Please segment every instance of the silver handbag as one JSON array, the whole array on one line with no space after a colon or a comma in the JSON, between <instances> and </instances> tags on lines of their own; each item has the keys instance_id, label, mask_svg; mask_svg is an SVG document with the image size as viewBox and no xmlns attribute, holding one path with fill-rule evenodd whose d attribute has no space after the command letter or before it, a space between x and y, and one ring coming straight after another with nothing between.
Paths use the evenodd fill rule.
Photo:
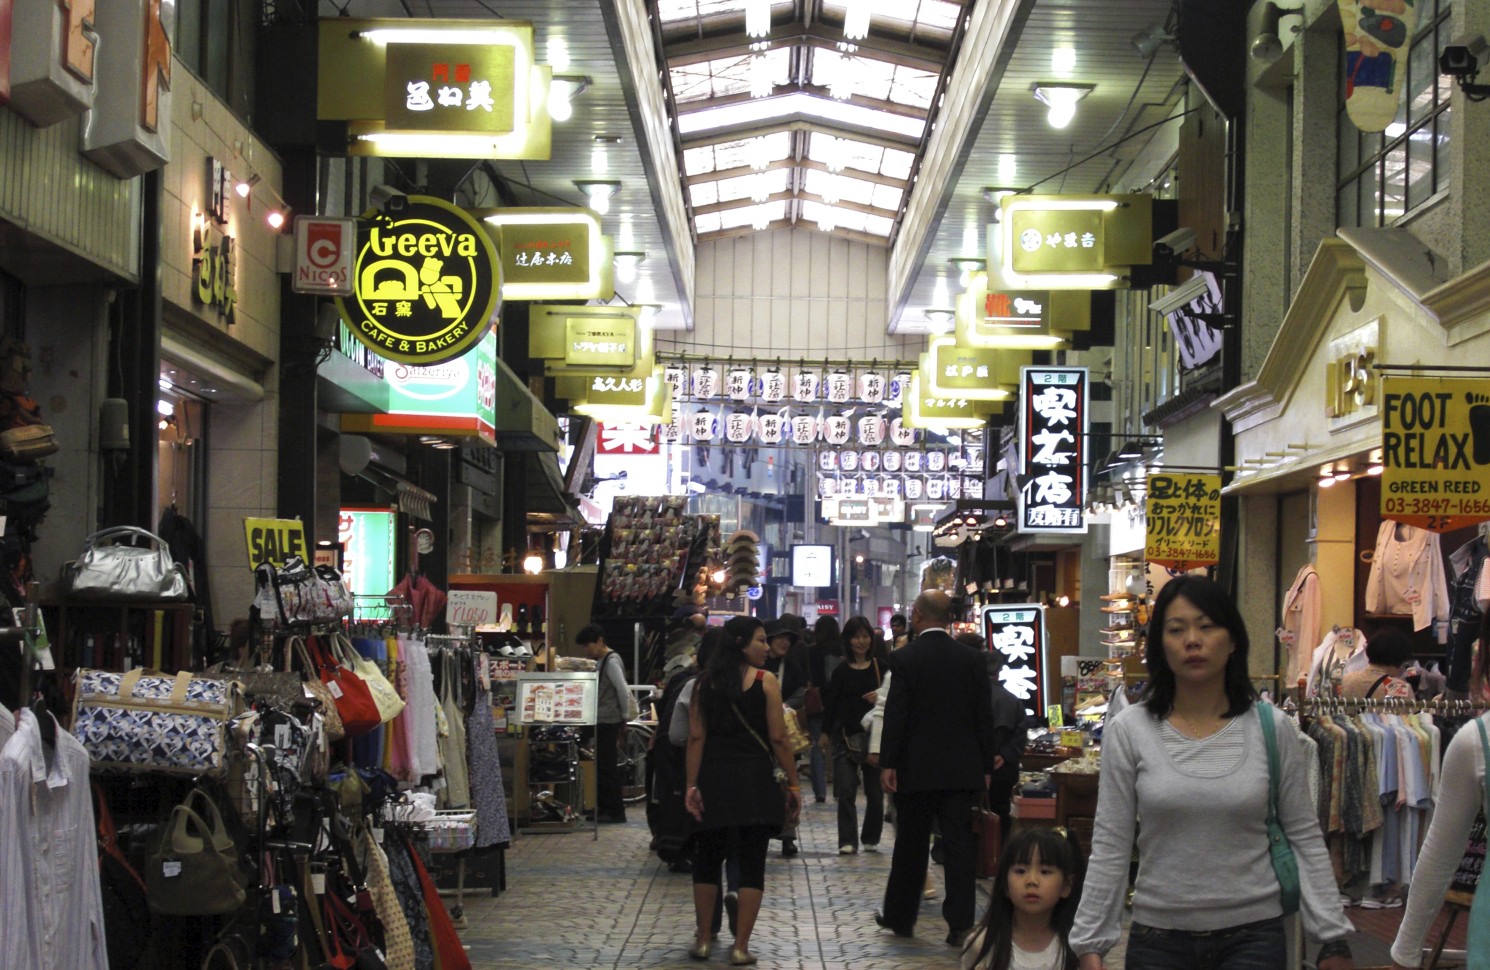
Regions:
<instances>
[{"instance_id":1,"label":"silver handbag","mask_svg":"<svg viewBox=\"0 0 1490 970\"><path fill-rule=\"evenodd\" d=\"M64 596L76 598L143 600L186 600L190 592L183 567L175 563L162 540L146 530L129 525L99 531L86 538L83 552L77 560L66 563L62 570L61 584ZM146 546L120 544L131 540L146 540Z\"/></svg>"}]
</instances>

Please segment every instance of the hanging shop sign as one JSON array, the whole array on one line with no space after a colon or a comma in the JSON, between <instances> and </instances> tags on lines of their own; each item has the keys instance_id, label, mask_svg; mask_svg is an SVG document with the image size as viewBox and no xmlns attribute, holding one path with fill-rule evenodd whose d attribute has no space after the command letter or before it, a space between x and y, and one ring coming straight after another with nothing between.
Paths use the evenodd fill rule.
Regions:
<instances>
[{"instance_id":1,"label":"hanging shop sign","mask_svg":"<svg viewBox=\"0 0 1490 970\"><path fill-rule=\"evenodd\" d=\"M601 421L598 426L596 453L602 455L655 455L659 453L656 427L645 423L626 421Z\"/></svg>"},{"instance_id":2,"label":"hanging shop sign","mask_svg":"<svg viewBox=\"0 0 1490 970\"><path fill-rule=\"evenodd\" d=\"M38 127L44 128L82 115L80 146L82 154L121 180L158 169L170 160L168 120L171 116L172 47L161 0L74 0L69 4L51 0L9 0L10 30L0 60L9 59L10 107Z\"/></svg>"},{"instance_id":3,"label":"hanging shop sign","mask_svg":"<svg viewBox=\"0 0 1490 970\"><path fill-rule=\"evenodd\" d=\"M615 317L570 317L565 320L565 364L573 366L597 366L634 367L637 359L636 320L629 316Z\"/></svg>"},{"instance_id":4,"label":"hanging shop sign","mask_svg":"<svg viewBox=\"0 0 1490 970\"><path fill-rule=\"evenodd\" d=\"M1048 350L1067 346L1072 332L1089 330L1091 325L1091 298L1087 292L1078 290L989 290L989 273L973 273L968 289L957 297L954 331L958 345L973 347L996 347L1014 350Z\"/></svg>"},{"instance_id":5,"label":"hanging shop sign","mask_svg":"<svg viewBox=\"0 0 1490 970\"><path fill-rule=\"evenodd\" d=\"M462 356L488 332L499 305L499 272L494 245L484 229L465 211L439 198L409 195L406 208L389 218L372 209L363 217L370 225L354 263L355 291L351 297L337 299L337 305L357 338L387 359L417 366L432 366Z\"/></svg>"},{"instance_id":6,"label":"hanging shop sign","mask_svg":"<svg viewBox=\"0 0 1490 970\"><path fill-rule=\"evenodd\" d=\"M1221 477L1213 474L1164 473L1148 475L1145 501L1146 519L1145 560L1181 572L1219 562Z\"/></svg>"},{"instance_id":7,"label":"hanging shop sign","mask_svg":"<svg viewBox=\"0 0 1490 970\"><path fill-rule=\"evenodd\" d=\"M1103 289L1124 286L1123 278L1132 265L1148 265L1152 258L1152 197L1141 194L1121 195L1007 195L1000 201L1001 217L994 229L1001 234L987 265L997 267L1002 278L994 289Z\"/></svg>"},{"instance_id":8,"label":"hanging shop sign","mask_svg":"<svg viewBox=\"0 0 1490 970\"><path fill-rule=\"evenodd\" d=\"M1024 367L1021 385L1019 424L1021 484L1017 497L1019 533L1085 533L1086 449L1088 422L1088 372L1086 368Z\"/></svg>"},{"instance_id":9,"label":"hanging shop sign","mask_svg":"<svg viewBox=\"0 0 1490 970\"><path fill-rule=\"evenodd\" d=\"M295 261L290 283L294 293L330 296L349 296L355 292L352 277L353 260L356 249L356 224L354 219L313 216L296 216L294 220L294 241Z\"/></svg>"},{"instance_id":10,"label":"hanging shop sign","mask_svg":"<svg viewBox=\"0 0 1490 970\"><path fill-rule=\"evenodd\" d=\"M647 378L655 370L654 331L638 323L639 307L532 304L529 311L529 356L544 360L545 376L556 377L601 375ZM624 358L618 343L628 344ZM617 363L602 363L602 355Z\"/></svg>"},{"instance_id":11,"label":"hanging shop sign","mask_svg":"<svg viewBox=\"0 0 1490 970\"><path fill-rule=\"evenodd\" d=\"M1222 331L1206 321L1205 316L1223 314L1225 310L1223 295L1217 277L1209 271L1197 271L1195 278L1200 291L1188 302L1170 309L1165 316L1179 354L1182 370L1192 370L1211 362L1222 349Z\"/></svg>"},{"instance_id":12,"label":"hanging shop sign","mask_svg":"<svg viewBox=\"0 0 1490 970\"><path fill-rule=\"evenodd\" d=\"M535 63L531 23L488 20L339 19L319 32L318 117L321 122L345 122L348 153L371 156L542 159L550 158L552 126L546 107L551 70Z\"/></svg>"},{"instance_id":13,"label":"hanging shop sign","mask_svg":"<svg viewBox=\"0 0 1490 970\"><path fill-rule=\"evenodd\" d=\"M964 397L971 400L1002 401L1012 397L1012 388L1017 386L1020 364L1028 361L1008 352L992 348L960 346L953 336L932 337L928 343L927 391L935 395Z\"/></svg>"},{"instance_id":14,"label":"hanging shop sign","mask_svg":"<svg viewBox=\"0 0 1490 970\"><path fill-rule=\"evenodd\" d=\"M342 578L354 595L381 596L394 587L396 568L396 513L386 508L345 507L340 509L338 520L338 540L344 548Z\"/></svg>"},{"instance_id":15,"label":"hanging shop sign","mask_svg":"<svg viewBox=\"0 0 1490 970\"><path fill-rule=\"evenodd\" d=\"M1005 659L999 674L1001 685L1025 704L1026 714L1033 715L1043 710L1048 693L1046 683L1047 666L1044 609L1034 604L985 606L982 611L982 630L988 650L999 652Z\"/></svg>"},{"instance_id":16,"label":"hanging shop sign","mask_svg":"<svg viewBox=\"0 0 1490 970\"><path fill-rule=\"evenodd\" d=\"M415 366L393 361L385 366L384 379L388 387L387 413L342 413L341 424L343 432L413 434L429 436L473 438L495 445L496 334L488 330L485 337L463 356L430 366Z\"/></svg>"},{"instance_id":17,"label":"hanging shop sign","mask_svg":"<svg viewBox=\"0 0 1490 970\"><path fill-rule=\"evenodd\" d=\"M1381 517L1441 533L1490 519L1490 380L1479 379L1384 376L1381 387L1382 448Z\"/></svg>"},{"instance_id":18,"label":"hanging shop sign","mask_svg":"<svg viewBox=\"0 0 1490 970\"><path fill-rule=\"evenodd\" d=\"M297 519L245 517L244 522L248 566L251 570L266 562L279 568L293 555L305 560L309 558L309 547L306 540L303 523Z\"/></svg>"},{"instance_id":19,"label":"hanging shop sign","mask_svg":"<svg viewBox=\"0 0 1490 970\"><path fill-rule=\"evenodd\" d=\"M588 209L530 207L474 211L472 215L489 226L497 241L502 271L501 298L511 300L608 299L605 267L610 265L607 242L602 235L600 217Z\"/></svg>"},{"instance_id":20,"label":"hanging shop sign","mask_svg":"<svg viewBox=\"0 0 1490 970\"><path fill-rule=\"evenodd\" d=\"M592 375L585 377L561 377L556 383L556 392L570 400L572 411L598 419L622 420L653 424L669 422L672 414L670 390L659 368L654 368L653 373L643 377L634 376Z\"/></svg>"}]
</instances>

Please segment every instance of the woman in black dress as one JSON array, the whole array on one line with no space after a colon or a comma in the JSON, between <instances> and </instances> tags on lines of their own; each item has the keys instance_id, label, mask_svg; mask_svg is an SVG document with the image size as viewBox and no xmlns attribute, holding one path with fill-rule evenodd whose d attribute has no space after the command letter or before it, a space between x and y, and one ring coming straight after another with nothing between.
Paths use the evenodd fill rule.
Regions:
<instances>
[{"instance_id":1,"label":"woman in black dress","mask_svg":"<svg viewBox=\"0 0 1490 970\"><path fill-rule=\"evenodd\" d=\"M884 674L881 640L865 616L854 616L843 626L842 639L847 646L847 659L833 671L824 698L825 730L832 741L834 754L834 792L837 805L839 854L856 854L860 842L867 851L876 851L883 828L883 798L878 769L866 763L868 735L862 725L863 718L874 706ZM866 807L862 832L858 830L856 804L858 785L861 775L866 796Z\"/></svg>"},{"instance_id":2,"label":"woman in black dress","mask_svg":"<svg viewBox=\"0 0 1490 970\"><path fill-rule=\"evenodd\" d=\"M740 873L737 925L729 962L737 967L757 963L748 946L763 897L765 862L770 839L784 824L795 823L800 810L800 790L793 753L787 743L780 686L773 675L759 668L765 661L767 646L762 623L753 617L734 617L723 626L725 637L698 682L689 714L690 730L687 751L687 809L700 826L694 841L693 889L697 922L696 937L689 956L701 961L708 958L712 942L711 922L720 885L720 866L731 846L738 850ZM775 774L777 764L785 774L786 797Z\"/></svg>"}]
</instances>

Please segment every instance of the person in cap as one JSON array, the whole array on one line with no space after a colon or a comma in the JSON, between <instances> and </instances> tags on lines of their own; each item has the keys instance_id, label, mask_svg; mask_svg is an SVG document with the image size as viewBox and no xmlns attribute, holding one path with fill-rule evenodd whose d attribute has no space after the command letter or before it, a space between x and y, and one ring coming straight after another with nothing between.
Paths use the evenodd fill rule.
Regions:
<instances>
[{"instance_id":1,"label":"person in cap","mask_svg":"<svg viewBox=\"0 0 1490 970\"><path fill-rule=\"evenodd\" d=\"M764 668L778 679L784 704L794 712L801 712L809 682L807 665L798 651L793 650L801 636L790 623L778 619L766 625L765 632L768 644L768 654ZM791 857L798 853L795 824L782 828L782 856Z\"/></svg>"}]
</instances>

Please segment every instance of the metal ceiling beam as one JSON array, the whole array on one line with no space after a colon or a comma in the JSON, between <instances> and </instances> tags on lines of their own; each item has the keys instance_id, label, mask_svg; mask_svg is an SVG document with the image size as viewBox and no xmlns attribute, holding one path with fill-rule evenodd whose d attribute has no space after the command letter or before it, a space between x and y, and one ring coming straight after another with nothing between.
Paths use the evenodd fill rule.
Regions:
<instances>
[{"instance_id":1,"label":"metal ceiling beam","mask_svg":"<svg viewBox=\"0 0 1490 970\"><path fill-rule=\"evenodd\" d=\"M926 121L930 113L927 109L886 100L855 95L843 102L897 116ZM746 91L738 94L718 96L690 101L676 105L679 117L721 107L766 99L755 98ZM780 94L772 92L771 98L797 92L813 95L829 101L834 101L827 87L802 83L793 85L785 85L778 87L789 89Z\"/></svg>"},{"instance_id":2,"label":"metal ceiling beam","mask_svg":"<svg viewBox=\"0 0 1490 970\"><path fill-rule=\"evenodd\" d=\"M774 26L768 38L752 39L742 33L726 33L683 42L664 42L664 58L669 68L705 62L735 55L748 56L752 44L767 42L773 47L785 45L807 46L838 51L837 45L844 40L840 29L817 23L807 25L798 22ZM948 55L948 50L872 36L853 44L864 56L901 66L938 73L945 71Z\"/></svg>"},{"instance_id":3,"label":"metal ceiling beam","mask_svg":"<svg viewBox=\"0 0 1490 970\"><path fill-rule=\"evenodd\" d=\"M893 133L828 122L796 115L755 125L729 126L692 134L681 141L682 151L784 131L820 132L824 134L900 151L915 152L920 143L919 140Z\"/></svg>"},{"instance_id":4,"label":"metal ceiling beam","mask_svg":"<svg viewBox=\"0 0 1490 970\"><path fill-rule=\"evenodd\" d=\"M810 201L833 207L888 219L893 219L894 210L887 210L843 200L833 203L827 203L820 195L805 192L780 192L771 194L763 204L748 197L693 208L695 216L719 213L736 209L785 200Z\"/></svg>"},{"instance_id":5,"label":"metal ceiling beam","mask_svg":"<svg viewBox=\"0 0 1490 970\"><path fill-rule=\"evenodd\" d=\"M830 233L830 235L862 242L883 248L888 245L887 240L882 237L842 227L835 227ZM698 234L698 239L702 242L749 235L763 230L757 230L750 226L744 226L725 230L720 230ZM794 228L804 231L811 231L806 228L783 220L779 220L768 224L768 229L787 228Z\"/></svg>"},{"instance_id":6,"label":"metal ceiling beam","mask_svg":"<svg viewBox=\"0 0 1490 970\"><path fill-rule=\"evenodd\" d=\"M833 172L823 163L804 158L799 160L789 157L771 162L764 170L759 170L746 166L720 170L685 177L684 184L688 186L755 174L760 171L769 171L796 168L826 172L877 184L903 189L908 187L908 181L855 169L846 168L839 172Z\"/></svg>"}]
</instances>

